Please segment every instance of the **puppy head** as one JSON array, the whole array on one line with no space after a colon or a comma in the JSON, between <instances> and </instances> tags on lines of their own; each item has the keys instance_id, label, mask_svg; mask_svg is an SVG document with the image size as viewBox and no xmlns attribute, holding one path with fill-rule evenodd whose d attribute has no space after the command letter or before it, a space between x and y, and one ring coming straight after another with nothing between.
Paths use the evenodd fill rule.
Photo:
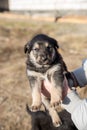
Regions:
<instances>
[{"instance_id":1,"label":"puppy head","mask_svg":"<svg viewBox=\"0 0 87 130\"><path fill-rule=\"evenodd\" d=\"M26 44L24 50L25 50L25 54L26 52L29 56L31 61L40 65L45 65L50 64L54 61L56 54L57 50L59 47L56 40L52 38L47 36L48 35L40 34L38 35L36 35L31 41Z\"/></svg>"}]
</instances>

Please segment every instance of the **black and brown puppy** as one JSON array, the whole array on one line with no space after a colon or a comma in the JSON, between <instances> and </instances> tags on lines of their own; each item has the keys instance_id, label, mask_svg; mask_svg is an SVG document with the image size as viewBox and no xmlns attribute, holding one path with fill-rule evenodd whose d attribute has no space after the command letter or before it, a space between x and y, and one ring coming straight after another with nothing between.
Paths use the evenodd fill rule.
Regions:
<instances>
[{"instance_id":1,"label":"black and brown puppy","mask_svg":"<svg viewBox=\"0 0 87 130\"><path fill-rule=\"evenodd\" d=\"M43 34L38 34L40 35L37 35L30 41L26 44L24 50L25 48L25 52L27 55L27 63L26 61L27 67L27 73L28 77L32 92L32 105L31 107L32 111L37 111L39 110L42 103L43 101L43 103L49 111L49 113L51 116L53 122L55 126L57 126L61 124L61 121L55 109L56 106L61 102L62 94L62 86L64 78L64 74L67 69L60 54L59 55L58 48L59 48L58 44L56 40L48 36ZM46 89L46 85L49 85L50 87L50 98L47 97L43 94L41 94L41 90L43 89L43 85Z\"/></svg>"},{"instance_id":2,"label":"black and brown puppy","mask_svg":"<svg viewBox=\"0 0 87 130\"><path fill-rule=\"evenodd\" d=\"M61 117L62 125L61 126L57 128L53 126L53 124L51 118L49 114L49 112L45 111L47 112L42 111L32 112L28 106L29 105L26 105L26 109L28 113L31 117L31 120L32 130L77 130L77 129L71 119L71 115L65 110L64 110L60 112L59 113L60 119Z\"/></svg>"}]
</instances>

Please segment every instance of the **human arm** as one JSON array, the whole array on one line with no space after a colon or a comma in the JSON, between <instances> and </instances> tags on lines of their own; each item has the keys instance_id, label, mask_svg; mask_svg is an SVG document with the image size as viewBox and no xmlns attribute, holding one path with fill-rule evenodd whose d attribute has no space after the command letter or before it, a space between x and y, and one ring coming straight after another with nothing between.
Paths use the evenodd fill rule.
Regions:
<instances>
[{"instance_id":1,"label":"human arm","mask_svg":"<svg viewBox=\"0 0 87 130\"><path fill-rule=\"evenodd\" d=\"M87 130L87 99L81 100L78 95L74 90L68 90L68 94L67 95L64 99L62 103L62 107L66 109L71 115L71 117L75 125L78 129L79 130Z\"/></svg>"},{"instance_id":2,"label":"human arm","mask_svg":"<svg viewBox=\"0 0 87 130\"><path fill-rule=\"evenodd\" d=\"M63 99L64 97L62 105L67 111L71 113L71 117L74 123L79 130L87 130L87 99L83 99L82 101L76 92L70 89L68 85L68 83L72 83L70 84L69 85L71 85L72 88L73 84L73 81L71 82L68 81L67 83L67 80L65 80L64 83L64 90L62 91L66 91L62 93L65 94L63 93L67 94L64 96L63 94ZM83 86L87 85L87 59L83 61L82 67L79 68L73 71L72 73L75 77L77 81L78 84L76 84L80 86L81 87L85 87Z\"/></svg>"},{"instance_id":3,"label":"human arm","mask_svg":"<svg viewBox=\"0 0 87 130\"><path fill-rule=\"evenodd\" d=\"M79 130L87 130L87 99L85 99L81 100L77 93L73 90L72 90L69 88L67 80L65 79L64 83L63 87L64 85L64 89L65 93L64 91L63 94L63 100L62 105L67 111L71 113L71 117L74 123ZM87 60L85 60L80 68L75 70L75 71L72 72L77 80L80 87L84 87L83 86L87 85ZM65 95L64 97L64 92L65 94Z\"/></svg>"},{"instance_id":4,"label":"human arm","mask_svg":"<svg viewBox=\"0 0 87 130\"><path fill-rule=\"evenodd\" d=\"M87 99L81 100L77 93L73 90L72 90L69 88L67 79L65 78L63 86L64 87L63 90L63 101L61 105L64 108L70 113L71 113L71 117L74 123L79 130L87 130ZM81 87L85 86L87 83L87 61L86 59L83 63L82 67L79 68L72 72L77 80L78 81L78 85ZM48 92L50 92L49 89L50 88L48 83ZM71 86L73 86L73 80L71 83ZM46 91L43 91L45 95L46 95ZM49 94L48 95L49 97Z\"/></svg>"},{"instance_id":5,"label":"human arm","mask_svg":"<svg viewBox=\"0 0 87 130\"><path fill-rule=\"evenodd\" d=\"M72 72L71 72L69 76L68 77L70 78L67 78L69 86L72 87L78 87L76 86L85 87L83 86L87 85L87 59L85 59L82 64L82 66L76 69ZM66 74L66 78L67 76L69 74ZM71 79L70 77L71 75Z\"/></svg>"}]
</instances>

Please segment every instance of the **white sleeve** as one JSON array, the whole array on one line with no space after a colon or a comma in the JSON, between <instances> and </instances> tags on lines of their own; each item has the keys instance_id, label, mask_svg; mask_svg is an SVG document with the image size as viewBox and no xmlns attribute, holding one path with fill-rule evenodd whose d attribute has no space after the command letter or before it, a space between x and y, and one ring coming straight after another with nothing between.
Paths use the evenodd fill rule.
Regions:
<instances>
[{"instance_id":1,"label":"white sleeve","mask_svg":"<svg viewBox=\"0 0 87 130\"><path fill-rule=\"evenodd\" d=\"M83 103L78 104L77 107L76 107L71 115L73 121L76 126L79 130L87 130L87 99L85 99L81 102Z\"/></svg>"},{"instance_id":2,"label":"white sleeve","mask_svg":"<svg viewBox=\"0 0 87 130\"><path fill-rule=\"evenodd\" d=\"M71 112L71 117L75 125L78 129L79 130L87 130L87 100L86 99L82 100L81 100L76 92L72 90L71 92L67 94L67 95L63 101L61 106L65 108L70 114Z\"/></svg>"},{"instance_id":3,"label":"white sleeve","mask_svg":"<svg viewBox=\"0 0 87 130\"><path fill-rule=\"evenodd\" d=\"M83 61L82 67L81 67L77 69L72 72L75 76L75 78L76 78L78 82L80 87L85 87L83 86L87 85L87 59Z\"/></svg>"},{"instance_id":4,"label":"white sleeve","mask_svg":"<svg viewBox=\"0 0 87 130\"><path fill-rule=\"evenodd\" d=\"M75 125L78 129L79 130L87 130L87 99L81 100L76 92L72 90L71 92L67 94L67 95L64 99L61 106L63 106L70 114L71 112L71 117ZM74 71L73 72L73 73L75 76L79 84L79 86L83 87L83 86L87 85L87 59L83 61L82 67L79 68Z\"/></svg>"}]
</instances>

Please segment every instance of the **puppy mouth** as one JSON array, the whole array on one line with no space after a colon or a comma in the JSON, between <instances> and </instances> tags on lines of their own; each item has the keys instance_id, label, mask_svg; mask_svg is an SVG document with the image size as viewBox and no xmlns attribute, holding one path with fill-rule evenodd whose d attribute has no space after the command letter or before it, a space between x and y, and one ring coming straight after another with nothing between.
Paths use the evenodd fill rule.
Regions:
<instances>
[{"instance_id":1,"label":"puppy mouth","mask_svg":"<svg viewBox=\"0 0 87 130\"><path fill-rule=\"evenodd\" d=\"M53 62L52 59L53 58L49 58L48 57L44 58L40 58L37 62L38 64L43 65L49 65Z\"/></svg>"},{"instance_id":2,"label":"puppy mouth","mask_svg":"<svg viewBox=\"0 0 87 130\"><path fill-rule=\"evenodd\" d=\"M47 54L44 53L44 54L38 56L36 60L39 65L51 65L55 59L55 54L54 53L52 54L47 55Z\"/></svg>"},{"instance_id":3,"label":"puppy mouth","mask_svg":"<svg viewBox=\"0 0 87 130\"><path fill-rule=\"evenodd\" d=\"M42 65L46 65L49 64L49 60L46 58L42 60L39 60L38 63Z\"/></svg>"}]
</instances>

